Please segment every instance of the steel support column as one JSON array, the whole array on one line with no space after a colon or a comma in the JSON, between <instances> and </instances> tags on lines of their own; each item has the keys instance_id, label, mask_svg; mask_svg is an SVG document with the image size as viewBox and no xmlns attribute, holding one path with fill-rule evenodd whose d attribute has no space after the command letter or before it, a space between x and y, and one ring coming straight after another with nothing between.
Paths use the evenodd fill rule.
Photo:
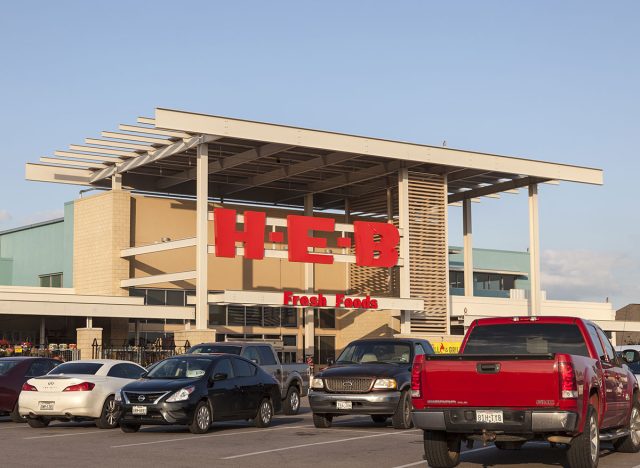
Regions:
<instances>
[{"instance_id":1,"label":"steel support column","mask_svg":"<svg viewBox=\"0 0 640 468\"><path fill-rule=\"evenodd\" d=\"M39 344L43 348L46 344L46 338L45 321L45 317L41 317L40 323Z\"/></svg>"},{"instance_id":2,"label":"steel support column","mask_svg":"<svg viewBox=\"0 0 640 468\"><path fill-rule=\"evenodd\" d=\"M305 308L303 313L304 317L305 349L305 356L309 355L313 356L315 351L315 336L314 313L314 308ZM304 286L307 294L313 294L315 287L315 271L313 263L305 263L304 270ZM304 203L304 212L305 216L313 216L313 194L305 194ZM315 363L316 365L321 363Z\"/></svg>"},{"instance_id":3,"label":"steel support column","mask_svg":"<svg viewBox=\"0 0 640 468\"><path fill-rule=\"evenodd\" d=\"M473 253L472 230L472 220L471 199L463 199L463 234L464 238L463 251L463 259L464 263L463 267L464 283L464 296L474 296L473 285Z\"/></svg>"},{"instance_id":4,"label":"steel support column","mask_svg":"<svg viewBox=\"0 0 640 468\"><path fill-rule=\"evenodd\" d=\"M529 315L540 315L541 305L540 268L539 231L538 200L538 184L533 184L529 186L528 206L529 204L529 233L530 241L529 245L530 265L530 282Z\"/></svg>"},{"instance_id":5,"label":"steel support column","mask_svg":"<svg viewBox=\"0 0 640 468\"><path fill-rule=\"evenodd\" d=\"M400 268L399 276L400 298L410 298L410 264L409 213L408 169L403 168L398 171L398 200L399 228L402 234L400 242L400 256L403 260L403 264ZM402 310L400 317L400 334L411 334L411 311Z\"/></svg>"},{"instance_id":6,"label":"steel support column","mask_svg":"<svg viewBox=\"0 0 640 468\"><path fill-rule=\"evenodd\" d=\"M197 146L196 201L196 329L201 330L207 329L208 323L208 270L207 266L208 234L208 144L204 143Z\"/></svg>"}]
</instances>

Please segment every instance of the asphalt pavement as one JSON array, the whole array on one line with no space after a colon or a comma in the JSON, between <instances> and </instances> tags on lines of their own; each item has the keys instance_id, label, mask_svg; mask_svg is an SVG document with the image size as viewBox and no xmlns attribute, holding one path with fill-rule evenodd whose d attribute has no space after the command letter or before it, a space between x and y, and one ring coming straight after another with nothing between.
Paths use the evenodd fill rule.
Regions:
<instances>
[{"instance_id":1,"label":"asphalt pavement","mask_svg":"<svg viewBox=\"0 0 640 468\"><path fill-rule=\"evenodd\" d=\"M0 457L3 466L18 467L46 466L51 467L71 466L157 468L162 466L183 467L291 467L312 466L337 468L380 467L389 468L428 467L423 460L422 432L418 430L397 431L388 425L374 424L369 417L345 417L335 419L331 429L316 429L313 425L306 399L299 415L293 416L276 416L271 427L264 429L254 428L250 422L241 421L215 424L209 433L202 435L191 435L186 428L178 426L144 426L139 433L126 434L118 430L99 430L91 422L69 423L54 422L48 428L34 429L25 424L16 424L0 417ZM501 451L491 445L485 447L478 443L472 448L463 450L461 467L536 467L565 466L566 459L563 448L552 448L546 443L531 443L516 451ZM610 445L604 444L602 449L600 468L640 468L640 454L624 454L612 452Z\"/></svg>"}]
</instances>

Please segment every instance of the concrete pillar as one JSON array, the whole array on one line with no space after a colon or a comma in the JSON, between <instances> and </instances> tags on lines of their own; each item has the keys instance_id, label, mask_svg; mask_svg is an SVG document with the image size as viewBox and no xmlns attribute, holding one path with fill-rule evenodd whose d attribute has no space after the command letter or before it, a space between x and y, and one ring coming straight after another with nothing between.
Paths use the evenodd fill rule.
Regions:
<instances>
[{"instance_id":1,"label":"concrete pillar","mask_svg":"<svg viewBox=\"0 0 640 468\"><path fill-rule=\"evenodd\" d=\"M39 344L41 348L45 347L46 343L46 338L45 321L45 317L41 317L40 323Z\"/></svg>"},{"instance_id":2,"label":"concrete pillar","mask_svg":"<svg viewBox=\"0 0 640 468\"><path fill-rule=\"evenodd\" d=\"M398 198L399 228L401 232L400 249L399 253L404 262L400 269L399 274L400 298L410 298L410 278L409 213L408 171L405 167L398 171ZM406 311L402 310L400 317L400 334L411 334L411 311Z\"/></svg>"},{"instance_id":3,"label":"concrete pillar","mask_svg":"<svg viewBox=\"0 0 640 468\"><path fill-rule=\"evenodd\" d=\"M208 326L208 268L207 264L208 250L208 144L200 144L197 148L197 184L196 192L197 196L196 203L196 290L196 330L206 330Z\"/></svg>"},{"instance_id":4,"label":"concrete pillar","mask_svg":"<svg viewBox=\"0 0 640 468\"><path fill-rule=\"evenodd\" d=\"M103 328L77 328L77 347L80 353L80 359L93 359L93 345L95 339L98 345L102 347L103 339ZM102 356L95 356L95 358L99 358Z\"/></svg>"},{"instance_id":5,"label":"concrete pillar","mask_svg":"<svg viewBox=\"0 0 640 468\"><path fill-rule=\"evenodd\" d=\"M315 337L314 314L314 308L303 308L304 322L305 350L305 355L313 355L315 350ZM305 263L304 270L304 284L305 292L313 295L315 283L315 273L314 264L310 263ZM313 194L306 194L304 200L304 214L307 216L313 216Z\"/></svg>"},{"instance_id":6,"label":"concrete pillar","mask_svg":"<svg viewBox=\"0 0 640 468\"><path fill-rule=\"evenodd\" d=\"M472 231L472 222L471 199L463 199L463 229L464 243L463 248L464 264L463 268L464 280L464 296L473 296L473 254Z\"/></svg>"},{"instance_id":7,"label":"concrete pillar","mask_svg":"<svg viewBox=\"0 0 640 468\"><path fill-rule=\"evenodd\" d=\"M540 315L541 306L540 267L539 232L538 201L538 187L536 183L529 186L528 206L529 204L529 231L530 241L529 245L530 265L530 284L529 315Z\"/></svg>"}]
</instances>

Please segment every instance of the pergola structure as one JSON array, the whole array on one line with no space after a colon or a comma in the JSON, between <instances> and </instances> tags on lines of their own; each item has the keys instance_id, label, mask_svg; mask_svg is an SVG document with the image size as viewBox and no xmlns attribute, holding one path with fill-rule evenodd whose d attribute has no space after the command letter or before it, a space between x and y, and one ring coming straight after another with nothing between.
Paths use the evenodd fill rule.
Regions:
<instances>
[{"instance_id":1,"label":"pergola structure","mask_svg":"<svg viewBox=\"0 0 640 468\"><path fill-rule=\"evenodd\" d=\"M603 184L603 173L597 169L440 147L401 142L158 108L154 118L140 117L135 124L121 124L116 131L104 131L98 138L91 138L26 166L26 178L32 180L195 197L197 202L196 258L196 328L206 328L208 307L207 282L207 262L208 200L246 202L304 209L307 214L324 210L343 210L347 216L364 215L383 218L398 225L401 233L400 257L403 261L398 272L398 297L424 299L425 331L444 332L448 325L447 227L446 204L463 204L465 239L465 294L472 294L471 201L527 187L529 196L531 272L531 314L539 312L540 294L539 271L537 184L556 181ZM402 320L403 333L410 331L410 314L404 314ZM307 266L308 289L313 290L313 267Z\"/></svg>"}]
</instances>

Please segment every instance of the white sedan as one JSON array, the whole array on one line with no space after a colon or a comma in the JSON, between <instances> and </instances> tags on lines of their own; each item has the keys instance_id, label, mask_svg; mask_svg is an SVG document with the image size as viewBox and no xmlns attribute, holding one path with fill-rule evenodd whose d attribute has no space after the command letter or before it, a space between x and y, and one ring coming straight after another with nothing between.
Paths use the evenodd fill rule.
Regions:
<instances>
[{"instance_id":1,"label":"white sedan","mask_svg":"<svg viewBox=\"0 0 640 468\"><path fill-rule=\"evenodd\" d=\"M139 378L147 370L132 361L106 360L88 360L74 361L61 364L46 375L30 379L23 385L18 402L20 416L26 416L29 426L36 428L47 427L52 420L79 420L94 419L98 428L107 429L118 427L119 411L113 397L125 385Z\"/></svg>"}]
</instances>

